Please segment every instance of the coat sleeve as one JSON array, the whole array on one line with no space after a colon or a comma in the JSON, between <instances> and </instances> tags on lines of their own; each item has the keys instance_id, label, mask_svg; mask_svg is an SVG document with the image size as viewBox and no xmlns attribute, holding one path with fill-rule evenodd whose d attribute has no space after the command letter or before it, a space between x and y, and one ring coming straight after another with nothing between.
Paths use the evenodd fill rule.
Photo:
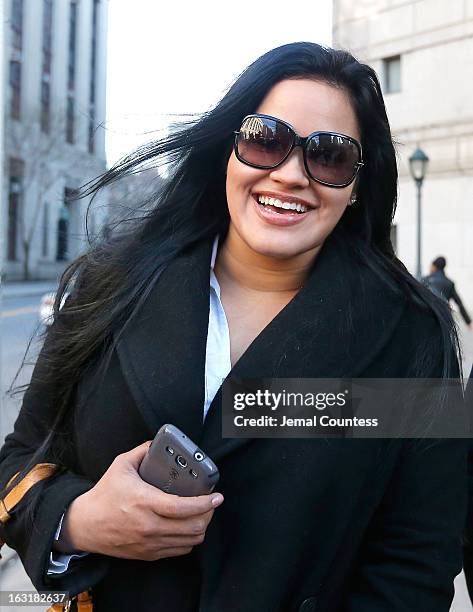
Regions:
<instances>
[{"instance_id":1,"label":"coat sleeve","mask_svg":"<svg viewBox=\"0 0 473 612\"><path fill-rule=\"evenodd\" d=\"M466 514L467 498L467 439L405 439L395 469L382 501L376 511L362 543L346 599L341 607L342 612L404 612L408 610L428 610L432 612L448 612L454 595L454 579L462 570L461 543ZM439 377L440 364L437 364L428 377ZM458 380L456 401L461 400L461 388ZM455 372L459 373L457 359L456 363Z\"/></svg>"},{"instance_id":2,"label":"coat sleeve","mask_svg":"<svg viewBox=\"0 0 473 612\"><path fill-rule=\"evenodd\" d=\"M467 519L465 529L463 555L464 571L470 597L473 602L473 442L470 438L469 444L468 465L468 508ZM466 401L466 409L471 419L473 419L473 368L472 368L468 382L465 399Z\"/></svg>"},{"instance_id":3,"label":"coat sleeve","mask_svg":"<svg viewBox=\"0 0 473 612\"><path fill-rule=\"evenodd\" d=\"M73 500L93 487L95 483L69 469L74 463L74 449L69 444L66 455L61 462L62 469L52 476L34 485L21 501L12 511L10 519L0 527L0 537L17 552L26 571L37 590L67 590L73 595L95 584L107 573L111 558L94 553L76 561L67 573L57 576L48 576L49 557L58 523L62 515ZM7 436L0 451L0 492L4 489L9 479L23 468L44 441L52 426L55 414L54 390L44 383L43 373L47 365L47 351L54 333L59 333L55 322L49 331L35 366L30 383L24 396L22 406L14 427L14 431ZM45 456L40 459L57 463L54 456Z\"/></svg>"}]
</instances>

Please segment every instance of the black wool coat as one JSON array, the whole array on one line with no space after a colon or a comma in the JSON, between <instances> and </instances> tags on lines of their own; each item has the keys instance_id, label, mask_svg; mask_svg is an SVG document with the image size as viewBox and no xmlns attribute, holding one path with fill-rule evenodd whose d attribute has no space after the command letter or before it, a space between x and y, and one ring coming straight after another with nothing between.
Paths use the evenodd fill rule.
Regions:
<instances>
[{"instance_id":1,"label":"black wool coat","mask_svg":"<svg viewBox=\"0 0 473 612\"><path fill-rule=\"evenodd\" d=\"M459 440L313 439L222 439L219 390L203 423L205 356L209 309L210 239L175 259L161 276L137 316L121 338L101 385L90 371L81 381L75 394L73 438L64 471L29 493L37 503L34 524L29 524L21 503L1 533L18 553L36 589L68 589L74 594L92 585L96 612L145 609L172 612L406 612L412 610L447 612L453 596L453 579L461 570L461 536L466 514L466 443ZM441 350L431 352L415 374L411 371L415 356L432 337L440 342L440 327L428 310L412 303L366 267L356 264L347 247L331 238L326 241L303 288L250 345L229 374L244 377L376 377L441 376ZM210 455L219 467L221 479L217 487L226 499L215 512L203 543L186 556L154 561L126 560L94 554L77 561L65 576L46 577L48 558L59 517L71 501L97 483L116 456L154 437L159 427L168 421L179 427ZM0 453L0 487L4 485L40 444L55 413L50 390L40 383L44 359L40 356L19 416Z\"/></svg>"},{"instance_id":2,"label":"black wool coat","mask_svg":"<svg viewBox=\"0 0 473 612\"><path fill-rule=\"evenodd\" d=\"M473 604L473 440L470 439L468 465L469 490L468 497L469 498L467 519L465 531L464 546L463 552L464 556L464 571L470 598ZM468 382L465 397L467 410L471 416L473 413L473 368L472 368ZM470 432L473 436L473 431Z\"/></svg>"}]
</instances>

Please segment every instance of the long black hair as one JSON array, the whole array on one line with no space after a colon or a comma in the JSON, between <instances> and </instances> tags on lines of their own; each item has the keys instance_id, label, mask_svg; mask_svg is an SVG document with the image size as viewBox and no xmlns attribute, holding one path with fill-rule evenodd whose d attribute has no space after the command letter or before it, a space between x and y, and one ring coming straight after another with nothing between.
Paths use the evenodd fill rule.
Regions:
<instances>
[{"instance_id":1,"label":"long black hair","mask_svg":"<svg viewBox=\"0 0 473 612\"><path fill-rule=\"evenodd\" d=\"M242 72L215 107L202 115L182 123L167 136L140 148L122 160L82 191L82 195L93 195L113 182L150 164L166 163L171 169L171 175L150 206L126 231L112 232L109 239L100 241L72 263L62 276L54 307L54 323L46 338L34 385L43 384L54 390L55 418L48 435L20 476L41 459L61 459L60 442L68 438L61 434L73 408L73 394L78 382L95 357L103 366L110 356L119 337L150 292L160 273L173 258L199 241L227 232L229 220L225 191L225 169L231 152L233 131L239 128L243 117L255 111L271 88L281 80L307 78L322 81L346 91L352 104L359 124L364 161L357 188L357 205L347 208L334 231L349 244L354 257L376 272L381 280L396 285L413 302L423 305L436 315L442 332L444 361L443 376L448 377L453 370L452 345L459 351L457 332L448 308L410 275L394 254L390 233L397 202L397 171L396 156L379 81L373 68L356 60L348 51L330 49L310 42L299 42L282 46L265 53ZM63 308L58 309L73 277L77 279L73 292ZM431 349L438 354L439 346Z\"/></svg>"}]
</instances>

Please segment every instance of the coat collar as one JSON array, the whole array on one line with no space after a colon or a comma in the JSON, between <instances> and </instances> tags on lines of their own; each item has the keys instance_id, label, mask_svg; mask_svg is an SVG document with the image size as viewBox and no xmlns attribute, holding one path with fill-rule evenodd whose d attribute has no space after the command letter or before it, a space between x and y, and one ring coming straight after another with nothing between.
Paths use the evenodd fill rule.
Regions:
<instances>
[{"instance_id":1,"label":"coat collar","mask_svg":"<svg viewBox=\"0 0 473 612\"><path fill-rule=\"evenodd\" d=\"M256 338L232 369L228 376L278 378L332 378L361 376L390 338L404 310L406 299L396 290L391 288L368 268L357 265L343 241L332 235L326 240L302 289ZM221 439L221 390L216 394L203 424L205 359L209 314L210 263L213 240L206 240L175 259L164 271L137 315L120 338L117 348L123 372L135 401L153 437L162 424L169 422L180 428L215 460L245 443L243 439Z\"/></svg>"}]
</instances>

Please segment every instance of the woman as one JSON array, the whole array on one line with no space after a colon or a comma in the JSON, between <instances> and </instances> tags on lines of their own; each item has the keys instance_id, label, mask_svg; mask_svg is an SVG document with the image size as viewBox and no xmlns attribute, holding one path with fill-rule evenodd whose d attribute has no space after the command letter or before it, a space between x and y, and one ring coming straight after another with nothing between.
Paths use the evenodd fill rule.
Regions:
<instances>
[{"instance_id":1,"label":"woman","mask_svg":"<svg viewBox=\"0 0 473 612\"><path fill-rule=\"evenodd\" d=\"M448 610L453 594L453 578L461 569L460 537L465 513L466 451L459 441L266 439L222 439L220 380L230 374L242 377L446 377L458 375L454 326L447 308L410 276L393 252L389 236L397 189L396 159L380 87L375 72L345 52L297 42L269 51L245 70L216 107L200 119L112 169L89 190L89 194L152 159L163 158L177 162L175 171L153 208L138 225L86 253L65 275L56 304L74 272L79 277L72 295L49 332L13 432L7 438L0 456L1 484L19 469L45 459L60 463L65 470L34 489L3 530L8 544L17 550L36 588L81 590L91 587L97 612L154 607L175 611L365 611ZM176 498L142 482L136 470L158 428L167 421L179 427L213 458L222 474L217 493L196 498ZM71 560L67 570L51 575L52 551L89 553ZM67 509L58 542L53 540L63 511Z\"/></svg>"}]
</instances>

